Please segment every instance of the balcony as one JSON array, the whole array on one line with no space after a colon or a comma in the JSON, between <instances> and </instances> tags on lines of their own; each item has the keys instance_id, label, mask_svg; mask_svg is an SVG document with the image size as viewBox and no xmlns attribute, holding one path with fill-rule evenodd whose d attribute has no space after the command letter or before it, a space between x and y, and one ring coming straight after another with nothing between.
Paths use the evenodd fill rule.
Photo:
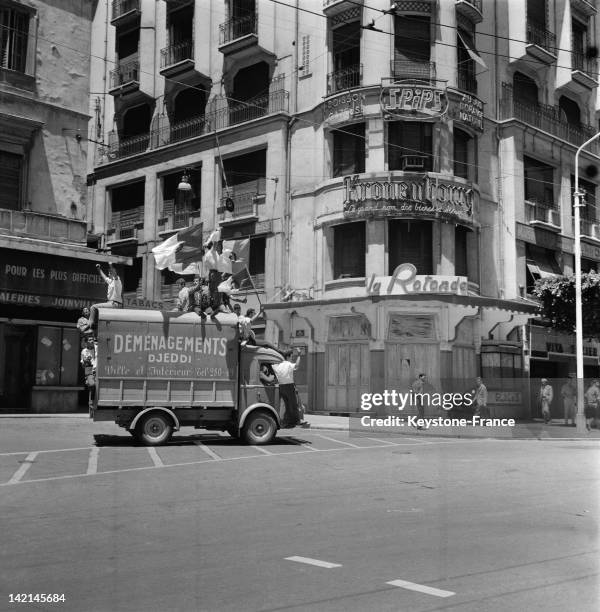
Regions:
<instances>
[{"instance_id":1,"label":"balcony","mask_svg":"<svg viewBox=\"0 0 600 612\"><path fill-rule=\"evenodd\" d=\"M115 26L121 26L140 17L141 13L140 0L113 0L112 5L111 24Z\"/></svg>"},{"instance_id":2,"label":"balcony","mask_svg":"<svg viewBox=\"0 0 600 612\"><path fill-rule=\"evenodd\" d=\"M104 146L103 150L97 161L100 165L131 156L194 138L200 137L218 130L230 127L276 113L287 113L289 108L289 92L285 90L278 90L267 95L230 107L225 107L184 121L169 125L160 125L149 133L137 135L119 139L116 132L109 133L109 146Z\"/></svg>"},{"instance_id":3,"label":"balcony","mask_svg":"<svg viewBox=\"0 0 600 612\"><path fill-rule=\"evenodd\" d=\"M403 171L413 171L424 172L426 167L427 159L425 156L411 155L403 155L401 158L401 167Z\"/></svg>"},{"instance_id":4,"label":"balcony","mask_svg":"<svg viewBox=\"0 0 600 612\"><path fill-rule=\"evenodd\" d=\"M528 20L527 25L526 41L527 39L526 53L543 63L549 65L556 61L556 35L534 22Z\"/></svg>"},{"instance_id":5,"label":"balcony","mask_svg":"<svg viewBox=\"0 0 600 612\"><path fill-rule=\"evenodd\" d=\"M189 205L181 206L175 206L175 200L163 200L162 216L158 221L158 225L161 226L159 233L165 233L188 227L192 225L196 225L200 223L200 210Z\"/></svg>"},{"instance_id":6,"label":"balcony","mask_svg":"<svg viewBox=\"0 0 600 612\"><path fill-rule=\"evenodd\" d=\"M353 9L359 8L363 4L362 0L323 0L323 11L327 17L332 17L342 12Z\"/></svg>"},{"instance_id":7,"label":"balcony","mask_svg":"<svg viewBox=\"0 0 600 612\"><path fill-rule=\"evenodd\" d=\"M109 135L109 144L107 154L110 161L138 154L144 152L148 149L150 141L150 134L144 134L136 135L119 139L116 132L111 132Z\"/></svg>"},{"instance_id":8,"label":"balcony","mask_svg":"<svg viewBox=\"0 0 600 612\"><path fill-rule=\"evenodd\" d=\"M425 80L429 81L436 79L436 67L435 62L415 60L391 60L391 73L394 80Z\"/></svg>"},{"instance_id":9,"label":"balcony","mask_svg":"<svg viewBox=\"0 0 600 612\"><path fill-rule=\"evenodd\" d=\"M512 84L503 83L502 90L502 97L500 101L500 120L516 119L547 133L564 140L577 147L596 134L596 130L591 126L583 124L577 125L570 124L563 120L560 107L540 104L532 104L515 99ZM597 142L592 142L586 150L598 156L600 150Z\"/></svg>"},{"instance_id":10,"label":"balcony","mask_svg":"<svg viewBox=\"0 0 600 612\"><path fill-rule=\"evenodd\" d=\"M228 193L221 198L220 206L217 211L221 225L242 220L258 220L259 216L259 206L265 202L266 186L266 178L262 177L256 180L234 186L229 189ZM226 211L225 204L227 198L231 198L234 203L234 209L232 212Z\"/></svg>"},{"instance_id":11,"label":"balcony","mask_svg":"<svg viewBox=\"0 0 600 612\"><path fill-rule=\"evenodd\" d=\"M580 218L580 233L582 238L589 238L600 242L600 221L596 219ZM574 224L574 218L573 220L573 226Z\"/></svg>"},{"instance_id":12,"label":"balcony","mask_svg":"<svg viewBox=\"0 0 600 612\"><path fill-rule=\"evenodd\" d=\"M552 229L560 229L561 225L560 214L560 210L551 206L547 206L533 201L525 200L525 222L534 225L539 224L543 226L551 226Z\"/></svg>"},{"instance_id":13,"label":"balcony","mask_svg":"<svg viewBox=\"0 0 600 612\"><path fill-rule=\"evenodd\" d=\"M597 13L596 0L571 0L571 7L587 17L592 17Z\"/></svg>"},{"instance_id":14,"label":"balcony","mask_svg":"<svg viewBox=\"0 0 600 612\"><path fill-rule=\"evenodd\" d=\"M136 53L136 57L128 58L124 62L119 62L115 70L110 71L110 85L109 94L116 96L124 95L135 92L139 90L139 82L140 64Z\"/></svg>"},{"instance_id":15,"label":"balcony","mask_svg":"<svg viewBox=\"0 0 600 612\"><path fill-rule=\"evenodd\" d=\"M18 236L34 238L56 242L86 245L87 225L85 221L54 215L26 210L16 210L0 209L0 234L6 234L12 236Z\"/></svg>"},{"instance_id":16,"label":"balcony","mask_svg":"<svg viewBox=\"0 0 600 612\"><path fill-rule=\"evenodd\" d=\"M597 62L595 58L587 58L584 53L580 53L572 52L572 82L577 93L584 93L598 86L597 73Z\"/></svg>"},{"instance_id":17,"label":"balcony","mask_svg":"<svg viewBox=\"0 0 600 612\"><path fill-rule=\"evenodd\" d=\"M465 17L475 24L480 23L483 19L482 0L456 0L456 9L459 14Z\"/></svg>"},{"instance_id":18,"label":"balcony","mask_svg":"<svg viewBox=\"0 0 600 612\"><path fill-rule=\"evenodd\" d=\"M110 227L107 231L107 245L118 242L137 243L138 239L138 230L143 229L144 221L144 205L120 211L112 212Z\"/></svg>"},{"instance_id":19,"label":"balcony","mask_svg":"<svg viewBox=\"0 0 600 612\"><path fill-rule=\"evenodd\" d=\"M160 74L165 77L171 77L185 73L194 69L194 44L193 40L186 40L174 44L162 49L161 54Z\"/></svg>"},{"instance_id":20,"label":"balcony","mask_svg":"<svg viewBox=\"0 0 600 612\"><path fill-rule=\"evenodd\" d=\"M327 95L332 95L338 92L362 86L362 80L363 64L358 64L356 65L350 66L328 74L327 77Z\"/></svg>"},{"instance_id":21,"label":"balcony","mask_svg":"<svg viewBox=\"0 0 600 612\"><path fill-rule=\"evenodd\" d=\"M234 18L227 21L219 26L219 51L225 54L237 53L258 43L258 13L254 13L243 17Z\"/></svg>"}]
</instances>

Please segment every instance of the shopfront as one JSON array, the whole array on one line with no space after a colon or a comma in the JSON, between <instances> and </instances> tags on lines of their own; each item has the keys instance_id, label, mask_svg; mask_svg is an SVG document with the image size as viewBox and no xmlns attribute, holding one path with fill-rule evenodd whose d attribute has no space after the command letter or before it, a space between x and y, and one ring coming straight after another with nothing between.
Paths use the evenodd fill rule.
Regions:
<instances>
[{"instance_id":1,"label":"shopfront","mask_svg":"<svg viewBox=\"0 0 600 612\"><path fill-rule=\"evenodd\" d=\"M83 307L106 300L106 286L94 264L108 260L106 256L80 249L85 257L68 257L46 252L22 251L11 249L0 249L0 411L60 412L77 410L83 388L79 362L81 339L75 324Z\"/></svg>"}]
</instances>

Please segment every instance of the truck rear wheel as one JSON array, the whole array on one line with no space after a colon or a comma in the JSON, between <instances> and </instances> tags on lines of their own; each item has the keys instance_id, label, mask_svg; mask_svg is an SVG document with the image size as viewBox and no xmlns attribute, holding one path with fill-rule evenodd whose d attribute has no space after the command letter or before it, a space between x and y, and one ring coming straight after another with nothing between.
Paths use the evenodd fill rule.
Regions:
<instances>
[{"instance_id":1,"label":"truck rear wheel","mask_svg":"<svg viewBox=\"0 0 600 612\"><path fill-rule=\"evenodd\" d=\"M171 437L173 430L173 424L170 418L165 414L158 412L153 412L142 417L136 428L136 437L142 442L147 445L153 446L165 444Z\"/></svg>"},{"instance_id":2,"label":"truck rear wheel","mask_svg":"<svg viewBox=\"0 0 600 612\"><path fill-rule=\"evenodd\" d=\"M275 419L269 413L262 411L255 411L250 414L245 421L242 433L242 438L247 444L254 445L262 445L267 444L272 441L276 434L277 426Z\"/></svg>"}]
</instances>

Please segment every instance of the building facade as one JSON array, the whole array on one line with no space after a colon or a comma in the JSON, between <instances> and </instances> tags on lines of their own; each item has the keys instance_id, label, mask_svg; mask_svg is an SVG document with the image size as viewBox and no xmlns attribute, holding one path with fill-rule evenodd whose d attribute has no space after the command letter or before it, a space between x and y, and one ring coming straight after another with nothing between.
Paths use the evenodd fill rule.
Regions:
<instances>
[{"instance_id":1,"label":"building facade","mask_svg":"<svg viewBox=\"0 0 600 612\"><path fill-rule=\"evenodd\" d=\"M90 224L103 249L133 260L125 281L129 303L168 307L173 299L175 275L156 270L150 249L180 228L200 223L206 236L219 227L223 238L250 238L249 267L265 309L264 336L270 340L305 352L297 382L311 411L357 413L361 393L391 389L406 390L421 371L436 390L469 390L479 373L487 379L496 416L530 417L529 378L544 375L561 378L574 369L568 339L559 358L536 345L555 342L548 331L532 324L537 308L530 291L536 278L573 270L572 180L575 149L598 129L597 67L594 53L598 35L596 2L585 0L439 0L435 1L339 0L287 3L264 0L118 0L98 2L92 33L91 107ZM594 212L598 150L591 147L581 158L588 204L583 224L585 266L590 269L600 261L600 236ZM590 372L598 371L597 349L591 343L587 350ZM184 174L193 189L183 192L177 188Z\"/></svg>"},{"instance_id":2,"label":"building facade","mask_svg":"<svg viewBox=\"0 0 600 612\"><path fill-rule=\"evenodd\" d=\"M87 247L86 182L90 43L93 3L32 0L0 0L0 410L60 411L77 409L82 380L79 370L80 339L75 323L83 306L106 296L106 290L95 269L95 263L108 261L108 255Z\"/></svg>"}]
</instances>

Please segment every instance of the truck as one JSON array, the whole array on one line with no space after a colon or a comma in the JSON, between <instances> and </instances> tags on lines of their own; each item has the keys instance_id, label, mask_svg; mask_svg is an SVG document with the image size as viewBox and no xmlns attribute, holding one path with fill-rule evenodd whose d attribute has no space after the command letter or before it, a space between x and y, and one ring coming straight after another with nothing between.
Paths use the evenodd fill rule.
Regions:
<instances>
[{"instance_id":1,"label":"truck","mask_svg":"<svg viewBox=\"0 0 600 612\"><path fill-rule=\"evenodd\" d=\"M284 360L283 355L273 348L245 345L240 342L237 316L229 313L219 313L210 317L189 313L154 310L100 308L96 332L97 339L95 400L89 414L94 421L113 421L145 445L166 445L174 432L185 426L209 430L225 431L251 445L262 445L270 442L282 426L285 404L281 401L277 384L265 385L260 381L259 372L263 364L271 366Z\"/></svg>"}]
</instances>

